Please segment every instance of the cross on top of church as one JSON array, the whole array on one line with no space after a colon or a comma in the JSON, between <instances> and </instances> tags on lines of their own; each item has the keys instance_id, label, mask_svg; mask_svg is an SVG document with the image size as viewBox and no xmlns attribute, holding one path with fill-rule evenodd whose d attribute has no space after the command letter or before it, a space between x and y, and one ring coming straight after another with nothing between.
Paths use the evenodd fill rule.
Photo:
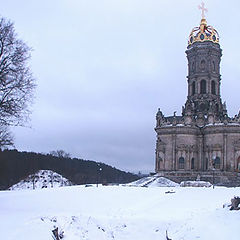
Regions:
<instances>
[{"instance_id":1,"label":"cross on top of church","mask_svg":"<svg viewBox=\"0 0 240 240\"><path fill-rule=\"evenodd\" d=\"M208 12L208 10L209 9L205 8L205 3L203 2L202 1L201 5L198 6L198 7L202 12L202 19L205 19L205 12Z\"/></svg>"}]
</instances>

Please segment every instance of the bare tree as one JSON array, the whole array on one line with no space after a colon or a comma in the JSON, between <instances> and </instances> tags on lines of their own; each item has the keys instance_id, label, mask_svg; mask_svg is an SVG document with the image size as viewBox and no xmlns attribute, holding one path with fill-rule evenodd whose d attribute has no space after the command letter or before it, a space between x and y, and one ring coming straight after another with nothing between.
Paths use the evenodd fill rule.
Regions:
<instances>
[{"instance_id":1,"label":"bare tree","mask_svg":"<svg viewBox=\"0 0 240 240\"><path fill-rule=\"evenodd\" d=\"M1 146L12 146L13 144L13 138L7 126L1 126L0 129L0 148L1 150Z\"/></svg>"},{"instance_id":2,"label":"bare tree","mask_svg":"<svg viewBox=\"0 0 240 240\"><path fill-rule=\"evenodd\" d=\"M69 158L72 156L68 153L67 153L63 150L57 150L55 151L50 151L50 155L60 158Z\"/></svg>"},{"instance_id":3,"label":"bare tree","mask_svg":"<svg viewBox=\"0 0 240 240\"><path fill-rule=\"evenodd\" d=\"M31 50L23 41L19 39L16 33L12 22L3 18L0 18L0 147L13 144L13 140L9 131L9 126L23 126L29 115L29 105L33 97L33 91L35 87L35 81L32 75L28 62Z\"/></svg>"}]
</instances>

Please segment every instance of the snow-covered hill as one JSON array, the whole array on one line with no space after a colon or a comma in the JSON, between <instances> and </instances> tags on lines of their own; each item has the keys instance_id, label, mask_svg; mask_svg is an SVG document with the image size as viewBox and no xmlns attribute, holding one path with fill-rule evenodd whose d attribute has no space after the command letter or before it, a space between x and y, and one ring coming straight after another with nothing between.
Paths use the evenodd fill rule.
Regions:
<instances>
[{"instance_id":1,"label":"snow-covered hill","mask_svg":"<svg viewBox=\"0 0 240 240\"><path fill-rule=\"evenodd\" d=\"M187 188L175 187L173 192L170 187L153 187L149 188L116 186L103 186L87 188L83 186L73 186L69 187L18 191L0 191L0 239L9 240L53 240L52 235L52 230L58 227L60 232L63 232L64 240L130 240L134 239L145 240L153 240L166 239L166 230L171 240L207 240L211 239L224 240L228 239L235 240L239 240L239 233L240 211L231 211L227 208L223 208L223 204L228 203L232 197L240 195L240 188L227 188L223 187L207 188Z\"/></svg>"},{"instance_id":2,"label":"snow-covered hill","mask_svg":"<svg viewBox=\"0 0 240 240\"><path fill-rule=\"evenodd\" d=\"M73 184L69 180L63 177L59 174L50 170L40 170L34 174L30 175L25 179L14 185L9 188L9 190L14 190L31 189L35 189L48 188L52 187L54 188L64 186L70 186Z\"/></svg>"},{"instance_id":3,"label":"snow-covered hill","mask_svg":"<svg viewBox=\"0 0 240 240\"><path fill-rule=\"evenodd\" d=\"M172 181L166 178L157 176L156 175L154 176L144 177L138 180L131 183L127 184L127 186L144 187L175 187L179 186L179 184Z\"/></svg>"}]
</instances>

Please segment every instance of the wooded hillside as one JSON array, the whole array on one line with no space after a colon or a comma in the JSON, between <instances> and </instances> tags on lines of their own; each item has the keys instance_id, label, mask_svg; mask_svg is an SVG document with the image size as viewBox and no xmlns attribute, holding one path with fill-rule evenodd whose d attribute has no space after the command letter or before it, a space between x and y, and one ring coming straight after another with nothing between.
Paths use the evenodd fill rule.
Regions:
<instances>
[{"instance_id":1,"label":"wooded hillside","mask_svg":"<svg viewBox=\"0 0 240 240\"><path fill-rule=\"evenodd\" d=\"M20 152L16 150L5 150L0 152L0 189L6 189L16 183L28 176L30 174L32 174L39 170L45 169L54 171L60 174L71 181L75 184L98 183L124 183L136 180L138 177L130 173L127 173L105 164L92 161L74 158L67 157L56 157L49 154L44 154L29 152Z\"/></svg>"}]
</instances>

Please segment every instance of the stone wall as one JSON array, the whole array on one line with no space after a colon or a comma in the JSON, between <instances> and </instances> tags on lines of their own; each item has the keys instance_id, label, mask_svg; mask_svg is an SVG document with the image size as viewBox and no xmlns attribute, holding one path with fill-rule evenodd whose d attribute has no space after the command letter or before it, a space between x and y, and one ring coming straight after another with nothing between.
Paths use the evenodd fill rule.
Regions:
<instances>
[{"instance_id":1,"label":"stone wall","mask_svg":"<svg viewBox=\"0 0 240 240\"><path fill-rule=\"evenodd\" d=\"M223 171L229 171L234 172L239 168L240 160L240 125L223 124L221 125L211 125L200 128L193 126L194 127L186 126L168 126L156 128L158 138L156 148L156 172L163 171L191 170L200 171L207 171L216 168ZM184 158L184 167L178 163L181 157ZM217 157L219 160L219 165L213 166L214 162Z\"/></svg>"},{"instance_id":2,"label":"stone wall","mask_svg":"<svg viewBox=\"0 0 240 240\"><path fill-rule=\"evenodd\" d=\"M206 181L219 186L235 187L239 187L240 185L240 173L234 172L228 172L220 171L214 170L216 171L207 171L203 172L197 171L199 172L189 171L163 171L158 173L158 177L159 176L165 177L175 182L179 183L183 181L187 181L192 180L190 181L195 181L200 178L201 181Z\"/></svg>"}]
</instances>

